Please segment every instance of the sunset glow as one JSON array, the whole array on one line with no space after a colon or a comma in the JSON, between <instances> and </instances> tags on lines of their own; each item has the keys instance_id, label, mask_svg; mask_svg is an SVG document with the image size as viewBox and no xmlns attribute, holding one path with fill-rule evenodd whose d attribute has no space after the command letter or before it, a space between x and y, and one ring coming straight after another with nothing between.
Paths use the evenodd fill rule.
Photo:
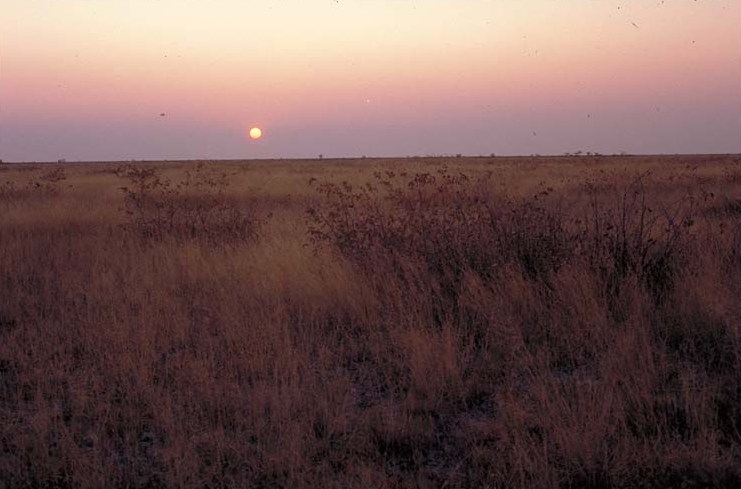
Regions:
<instances>
[{"instance_id":1,"label":"sunset glow","mask_svg":"<svg viewBox=\"0 0 741 489\"><path fill-rule=\"evenodd\" d=\"M261 129L257 127L252 127L254 128L250 129L249 134L250 138L254 140L260 139L262 136L262 131Z\"/></svg>"},{"instance_id":2,"label":"sunset glow","mask_svg":"<svg viewBox=\"0 0 741 489\"><path fill-rule=\"evenodd\" d=\"M57 1L0 0L1 69L0 76L0 157L8 160L314 156L320 153L342 156L455 153L484 154L559 153L578 150L608 152L737 152L741 150L741 3L736 0L651 2L632 0L617 2L471 0L288 1L276 2L226 0L221 2L161 0ZM255 147L243 136L244 126L255 119L271 124L271 140Z\"/></svg>"}]
</instances>

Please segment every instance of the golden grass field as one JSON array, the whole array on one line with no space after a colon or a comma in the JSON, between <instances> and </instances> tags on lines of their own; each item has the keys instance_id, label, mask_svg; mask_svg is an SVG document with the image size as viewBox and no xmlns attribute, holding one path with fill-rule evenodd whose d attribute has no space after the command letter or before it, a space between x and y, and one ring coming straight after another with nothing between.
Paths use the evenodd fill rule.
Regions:
<instances>
[{"instance_id":1,"label":"golden grass field","mask_svg":"<svg viewBox=\"0 0 741 489\"><path fill-rule=\"evenodd\" d=\"M0 165L0 488L578 488L741 487L741 158L730 156L580 157L546 158L446 158Z\"/></svg>"}]
</instances>

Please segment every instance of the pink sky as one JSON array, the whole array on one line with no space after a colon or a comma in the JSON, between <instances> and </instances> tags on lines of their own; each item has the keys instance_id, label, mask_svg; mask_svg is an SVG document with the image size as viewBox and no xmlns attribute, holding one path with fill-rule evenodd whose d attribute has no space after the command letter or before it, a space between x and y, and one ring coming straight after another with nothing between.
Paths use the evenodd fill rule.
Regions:
<instances>
[{"instance_id":1,"label":"pink sky","mask_svg":"<svg viewBox=\"0 0 741 489\"><path fill-rule=\"evenodd\" d=\"M228 158L440 154L557 154L576 151L653 153L741 152L741 3L736 0L695 1L479 0L294 0L272 1L226 0L215 2L192 0L0 0L0 158L8 161L191 158ZM261 126L265 137L256 143L245 137L250 126Z\"/></svg>"}]
</instances>

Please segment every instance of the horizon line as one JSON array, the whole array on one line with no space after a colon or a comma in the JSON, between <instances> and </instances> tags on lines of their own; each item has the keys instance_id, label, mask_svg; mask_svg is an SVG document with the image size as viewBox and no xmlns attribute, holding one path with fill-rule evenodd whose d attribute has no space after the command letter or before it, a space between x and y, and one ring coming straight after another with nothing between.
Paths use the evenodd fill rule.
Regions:
<instances>
[{"instance_id":1,"label":"horizon line","mask_svg":"<svg viewBox=\"0 0 741 489\"><path fill-rule=\"evenodd\" d=\"M618 153L577 152L573 153L547 154L501 154L477 155L457 154L386 156L338 156L294 157L242 158L207 158L137 159L68 160L63 158L56 160L10 161L0 160L1 165L57 164L89 164L102 163L106 164L115 163L162 163L213 162L253 162L284 161L317 161L358 160L428 159L468 159L481 158L496 159L547 158L611 158L620 157L625 158L687 156L741 157L741 153Z\"/></svg>"}]
</instances>

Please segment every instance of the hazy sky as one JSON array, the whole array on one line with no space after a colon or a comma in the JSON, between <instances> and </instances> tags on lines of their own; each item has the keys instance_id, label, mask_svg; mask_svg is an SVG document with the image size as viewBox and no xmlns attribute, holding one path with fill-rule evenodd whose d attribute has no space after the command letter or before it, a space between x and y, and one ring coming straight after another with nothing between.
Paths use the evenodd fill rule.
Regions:
<instances>
[{"instance_id":1,"label":"hazy sky","mask_svg":"<svg viewBox=\"0 0 741 489\"><path fill-rule=\"evenodd\" d=\"M741 152L741 1L737 0L143 0L0 0L0 158L7 160L213 158L416 155L451 153L478 154L557 154L579 150L612 153ZM250 126L261 126L265 136L255 143L246 136Z\"/></svg>"}]
</instances>

